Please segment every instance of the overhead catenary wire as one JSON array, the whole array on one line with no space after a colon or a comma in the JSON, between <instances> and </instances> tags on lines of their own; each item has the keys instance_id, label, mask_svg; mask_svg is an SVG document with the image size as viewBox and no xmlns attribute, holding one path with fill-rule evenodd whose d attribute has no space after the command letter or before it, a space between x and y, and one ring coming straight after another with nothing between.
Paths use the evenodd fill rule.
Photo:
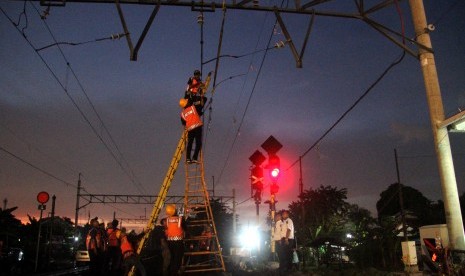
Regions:
<instances>
[{"instance_id":1,"label":"overhead catenary wire","mask_svg":"<svg viewBox=\"0 0 465 276\"><path fill-rule=\"evenodd\" d=\"M433 26L437 26L439 22L441 22L445 17L447 15L460 3L462 3L463 5L464 1L462 0L457 0L448 7L443 13L438 16L439 17L431 22L433 22L432 24Z\"/></svg>"},{"instance_id":2,"label":"overhead catenary wire","mask_svg":"<svg viewBox=\"0 0 465 276\"><path fill-rule=\"evenodd\" d=\"M6 153L24 163L35 169L52 178L62 183L66 184L66 186L70 186L76 188L78 187L76 185L69 182L60 178L49 172L35 165L21 157L13 153L1 146L0 145L0 150Z\"/></svg>"},{"instance_id":3,"label":"overhead catenary wire","mask_svg":"<svg viewBox=\"0 0 465 276\"><path fill-rule=\"evenodd\" d=\"M113 151L98 132L89 119L84 113L77 103L68 91L67 87L61 82L57 75L50 66L44 58L36 49L37 49L30 40L29 40L24 32L24 27L21 31L19 28L19 24L15 23L2 7L0 7L1 11L4 15L12 24L18 32L22 34L27 43L35 52L44 65L69 99L78 111L86 123L89 125L93 132L102 143L110 154L120 167L124 173L128 176L131 181L142 194L144 189L142 185L134 180L134 176L131 175L123 165ZM101 119L87 95L82 85L77 76L71 68L69 63L58 45L58 47L69 68L78 82L83 92L88 99L97 116ZM101 121L102 125L111 139L114 141L106 128L105 124ZM46 22L44 22L51 35L56 42L56 40ZM36 7L31 4L37 12L40 16L40 13ZM23 12L25 13L25 9Z\"/></svg>"},{"instance_id":4,"label":"overhead catenary wire","mask_svg":"<svg viewBox=\"0 0 465 276\"><path fill-rule=\"evenodd\" d=\"M277 43L272 46L266 48L253 51L252 52L240 55L234 55L228 54L220 55L207 61L203 62L204 65L209 63L213 61L219 60L221 58L227 57L236 59L253 55L259 53L274 49L282 48L284 46L285 42L281 41L282 42Z\"/></svg>"},{"instance_id":5,"label":"overhead catenary wire","mask_svg":"<svg viewBox=\"0 0 465 276\"><path fill-rule=\"evenodd\" d=\"M318 146L318 145L337 125L357 106L372 90L387 74L392 68L401 63L405 56L406 52L404 50L399 58L392 62L380 75L364 92L329 128L305 151L302 155L287 168L283 171L288 171L298 163L299 163L300 159L307 155L311 150ZM396 5L396 10L398 13L400 18L402 33L402 37L405 37L405 32L403 19L401 11L397 1L395 1ZM403 43L405 44L405 39L403 39Z\"/></svg>"},{"instance_id":6,"label":"overhead catenary wire","mask_svg":"<svg viewBox=\"0 0 465 276\"><path fill-rule=\"evenodd\" d=\"M80 173L76 170L72 168L62 160L58 160L43 151L38 147L34 145L30 142L25 139L11 129L9 127L2 123L0 123L0 127L5 129L7 131L13 136L14 136L17 141L21 141L22 142L26 145L28 149L32 149L36 151L38 153L53 161L54 163L59 165L65 168L73 173L77 174Z\"/></svg>"},{"instance_id":7,"label":"overhead catenary wire","mask_svg":"<svg viewBox=\"0 0 465 276\"><path fill-rule=\"evenodd\" d=\"M127 34L122 33L120 34L114 34L108 37L98 38L99 39L90 40L82 42L56 42L36 49L36 51L41 51L54 46L64 45L75 46L87 44L97 42L108 40L114 40L119 39L127 35Z\"/></svg>"},{"instance_id":8,"label":"overhead catenary wire","mask_svg":"<svg viewBox=\"0 0 465 276\"><path fill-rule=\"evenodd\" d=\"M95 106L89 97L82 83L75 73L60 46L57 44L57 46L63 58L67 65L67 68L70 70L78 84L87 101L101 124L104 130L107 134L116 150L118 152L121 159L126 165L128 172L123 168L122 169L128 176L132 183L133 182L141 193L146 193L146 190L138 179L125 157L119 148L118 144L117 144L100 115ZM54 35L46 21L41 17L42 21L44 24L53 40L57 43L56 39ZM38 14L40 15L40 11L33 5L32 5Z\"/></svg>"},{"instance_id":9,"label":"overhead catenary wire","mask_svg":"<svg viewBox=\"0 0 465 276\"><path fill-rule=\"evenodd\" d=\"M253 86L243 113L237 129L232 143L229 149L226 159L220 172L220 174L218 178L218 183L220 183L222 176L227 165L233 149L236 143L238 137L240 133L241 129L243 123L255 91L255 89L262 71L263 67L265 61L267 56L268 50L266 50L263 55L256 77ZM270 44L274 34L274 30L277 24L277 20L276 18L274 25L267 43L267 48L268 48Z\"/></svg>"}]
</instances>

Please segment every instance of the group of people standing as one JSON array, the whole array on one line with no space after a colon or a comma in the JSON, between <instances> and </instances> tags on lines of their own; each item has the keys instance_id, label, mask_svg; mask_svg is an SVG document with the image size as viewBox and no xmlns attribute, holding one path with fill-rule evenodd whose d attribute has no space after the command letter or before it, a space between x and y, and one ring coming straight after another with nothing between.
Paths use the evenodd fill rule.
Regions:
<instances>
[{"instance_id":1,"label":"group of people standing","mask_svg":"<svg viewBox=\"0 0 465 276\"><path fill-rule=\"evenodd\" d=\"M275 214L274 238L276 252L278 256L279 262L279 271L280 275L286 275L286 273L292 270L293 264L293 257L296 250L296 245L294 235L294 225L292 220L289 216L289 212L287 210L283 210Z\"/></svg>"},{"instance_id":2,"label":"group of people standing","mask_svg":"<svg viewBox=\"0 0 465 276\"><path fill-rule=\"evenodd\" d=\"M146 270L139 257L134 249L141 235L130 240L125 228L119 229L117 220L114 220L105 228L98 218L94 218L90 222L91 227L86 238L86 245L90 258L90 275L94 275L103 276L107 275L112 276L128 275L133 266L141 276L147 275ZM160 224L155 227L146 244L146 248L150 255L157 255L158 257L154 259L150 258L150 263L145 263L151 267L156 266L156 275L166 275L164 276L178 275L182 262L184 251L185 224L182 216L178 216L175 204L168 204L165 209L167 217L160 219Z\"/></svg>"},{"instance_id":3,"label":"group of people standing","mask_svg":"<svg viewBox=\"0 0 465 276\"><path fill-rule=\"evenodd\" d=\"M106 229L103 220L95 218L90 221L90 229L87 234L86 239L86 246L90 259L90 275L127 275L130 270L133 266L136 266L142 276L146 275L145 270L135 253L134 246L128 238L125 228L119 229L118 226L118 220L114 220L110 223L108 223Z\"/></svg>"}]
</instances>

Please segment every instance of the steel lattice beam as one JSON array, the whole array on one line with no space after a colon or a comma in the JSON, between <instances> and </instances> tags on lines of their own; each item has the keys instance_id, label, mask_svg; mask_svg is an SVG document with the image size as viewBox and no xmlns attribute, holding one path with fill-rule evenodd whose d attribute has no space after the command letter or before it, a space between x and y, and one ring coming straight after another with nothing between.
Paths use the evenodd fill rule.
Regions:
<instances>
[{"instance_id":1,"label":"steel lattice beam","mask_svg":"<svg viewBox=\"0 0 465 276\"><path fill-rule=\"evenodd\" d=\"M117 195L95 194L80 194L79 198L86 202L81 205L79 205L78 209L83 208L90 204L133 204L138 205L140 204L153 205L158 196L136 195ZM184 196L167 196L165 203L183 204ZM219 200L220 203L226 204L230 202L234 199L233 196L211 196L212 200Z\"/></svg>"},{"instance_id":2,"label":"steel lattice beam","mask_svg":"<svg viewBox=\"0 0 465 276\"><path fill-rule=\"evenodd\" d=\"M399 40L391 35L399 35L388 28L368 17L368 15L394 4L394 0L382 0L378 3L366 8L364 4L364 0L354 0L357 12L351 13L335 10L339 5L330 6L333 10L326 11L322 10L316 10L324 7L324 3L335 2L338 0L311 0L304 3L300 0L294 0L288 7L280 7L269 5L262 3L258 0L228 0L216 2L212 1L211 2L200 0L195 1L177 0L34 0L40 1L41 5L48 6L65 6L66 2L81 3L87 3L116 4L118 12L125 34L130 52L130 60L137 60L138 51L161 6L167 6L190 7L192 11L206 11L213 12L217 9L229 9L271 12L275 13L282 29L287 29L283 21L280 16L281 13L300 14L312 15L312 23L315 16L322 16L355 19L365 22L383 35L396 45L400 47L414 57L418 57L417 49L412 50L410 46L402 42L402 36ZM144 30L139 38L135 47L132 42L131 35L124 18L121 4L134 5L151 5L155 7L145 26ZM295 60L298 68L302 68L302 60L311 27L309 26L300 55L297 51L290 35L286 30L286 38ZM416 47L424 48L426 47L415 41L411 41ZM23 1L21 0L12 0L15 1Z\"/></svg>"}]
</instances>

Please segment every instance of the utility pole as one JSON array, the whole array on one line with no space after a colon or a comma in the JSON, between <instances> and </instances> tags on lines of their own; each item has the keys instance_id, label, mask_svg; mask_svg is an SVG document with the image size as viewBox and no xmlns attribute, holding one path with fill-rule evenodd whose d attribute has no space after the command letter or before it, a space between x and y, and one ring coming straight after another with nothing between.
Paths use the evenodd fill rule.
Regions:
<instances>
[{"instance_id":1,"label":"utility pole","mask_svg":"<svg viewBox=\"0 0 465 276\"><path fill-rule=\"evenodd\" d=\"M236 227L237 227L236 220L236 205L235 194L235 190L234 187L232 191L233 197L233 232L235 237L236 231L237 230Z\"/></svg>"},{"instance_id":2,"label":"utility pole","mask_svg":"<svg viewBox=\"0 0 465 276\"><path fill-rule=\"evenodd\" d=\"M79 207L79 202L81 186L81 173L79 173L78 178L78 183L77 192L76 201L75 218L75 231L77 235L78 221Z\"/></svg>"},{"instance_id":3,"label":"utility pole","mask_svg":"<svg viewBox=\"0 0 465 276\"><path fill-rule=\"evenodd\" d=\"M41 232L41 228L42 222L41 222L43 214L43 210L46 208L44 204L40 204L38 208L39 208L40 212L40 216L38 222L38 232L36 249L35 260L34 272L37 272L38 268L39 256L40 242Z\"/></svg>"},{"instance_id":4,"label":"utility pole","mask_svg":"<svg viewBox=\"0 0 465 276\"><path fill-rule=\"evenodd\" d=\"M405 213L403 195L403 188L401 183L400 182L400 174L399 170L398 159L397 151L398 150L394 149L395 159L396 169L397 179L397 183L399 186L399 192L398 190L399 196L399 203L400 207L401 217L403 232L404 237L405 241L408 241L407 232L407 227L405 219Z\"/></svg>"},{"instance_id":5,"label":"utility pole","mask_svg":"<svg viewBox=\"0 0 465 276\"><path fill-rule=\"evenodd\" d=\"M444 111L439 83L431 41L423 3L423 0L409 0L415 32L417 42L429 49L419 47L419 57L425 85L435 146L437 157L446 217L450 246L453 249L465 250L465 245L464 230L456 180L450 144L448 131L446 127L438 127L438 125L445 120Z\"/></svg>"},{"instance_id":6,"label":"utility pole","mask_svg":"<svg viewBox=\"0 0 465 276\"><path fill-rule=\"evenodd\" d=\"M48 253L47 264L49 267L50 263L50 260L52 253L53 230L55 213L55 205L56 197L54 194L52 197L52 207L51 211L50 224L49 229L50 229L49 234L49 238Z\"/></svg>"},{"instance_id":7,"label":"utility pole","mask_svg":"<svg viewBox=\"0 0 465 276\"><path fill-rule=\"evenodd\" d=\"M300 172L299 181L299 196L300 194L302 204L301 205L301 216L302 214L301 221L301 226L304 226L305 224L305 209L303 197L303 186L302 167L302 156L299 156L299 168Z\"/></svg>"}]
</instances>

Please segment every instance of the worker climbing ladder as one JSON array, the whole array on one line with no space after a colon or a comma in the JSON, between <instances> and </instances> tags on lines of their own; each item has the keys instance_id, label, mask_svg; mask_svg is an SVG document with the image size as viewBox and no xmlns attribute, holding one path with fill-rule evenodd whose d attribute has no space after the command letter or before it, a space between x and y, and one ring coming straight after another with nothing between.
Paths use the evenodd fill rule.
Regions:
<instances>
[{"instance_id":1,"label":"worker climbing ladder","mask_svg":"<svg viewBox=\"0 0 465 276\"><path fill-rule=\"evenodd\" d=\"M186 273L192 272L225 271L225 267L223 259L211 208L209 196L204 177L204 171L203 154L201 151L200 156L200 162L192 164L185 162L185 193L183 211L183 215L186 220L187 228L185 242L185 251L181 269ZM146 228L147 230L139 243L136 254L140 255L158 219L161 210L166 200L167 195L176 171L185 149L187 138L187 131L183 131L174 154L166 175L162 184L157 198L154 204L152 212ZM209 72L203 89L205 94L208 88L211 76ZM133 267L128 275L131 276L135 275L135 268Z\"/></svg>"},{"instance_id":2,"label":"worker climbing ladder","mask_svg":"<svg viewBox=\"0 0 465 276\"><path fill-rule=\"evenodd\" d=\"M203 155L201 151L200 156L200 162L191 164L186 163L185 168L186 179L184 205L184 215L186 219L186 225L185 250L182 265L182 269L184 273L195 272L220 271L225 271L225 266L217 234L216 226L214 220L208 192L205 181L204 173Z\"/></svg>"}]
</instances>

